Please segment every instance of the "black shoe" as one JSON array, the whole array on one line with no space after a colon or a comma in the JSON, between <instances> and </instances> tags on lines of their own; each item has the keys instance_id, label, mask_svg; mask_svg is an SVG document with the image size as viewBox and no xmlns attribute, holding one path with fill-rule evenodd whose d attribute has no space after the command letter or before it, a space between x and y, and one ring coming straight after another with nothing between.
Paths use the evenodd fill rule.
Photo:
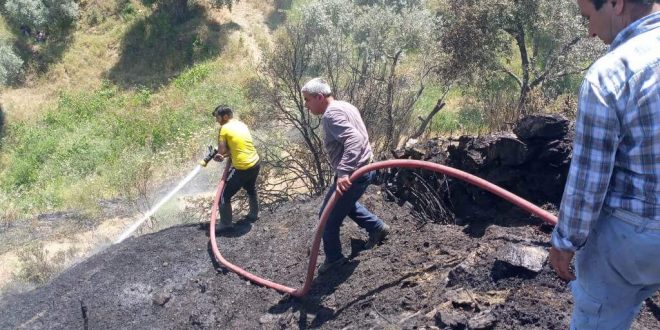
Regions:
<instances>
[{"instance_id":1,"label":"black shoe","mask_svg":"<svg viewBox=\"0 0 660 330\"><path fill-rule=\"evenodd\" d=\"M379 244L386 238L390 231L390 227L386 224L384 224L384 226L378 231L369 234L369 238L367 242L364 247L366 249L370 249L374 247Z\"/></svg>"},{"instance_id":2,"label":"black shoe","mask_svg":"<svg viewBox=\"0 0 660 330\"><path fill-rule=\"evenodd\" d=\"M255 222L260 218L257 216L246 215L243 219L243 221L250 222Z\"/></svg>"},{"instance_id":3,"label":"black shoe","mask_svg":"<svg viewBox=\"0 0 660 330\"><path fill-rule=\"evenodd\" d=\"M217 224L215 230L216 234L221 233L225 233L230 232L233 228L233 224L224 224L220 222L220 223Z\"/></svg>"},{"instance_id":4,"label":"black shoe","mask_svg":"<svg viewBox=\"0 0 660 330\"><path fill-rule=\"evenodd\" d=\"M318 269L318 273L321 274L325 273L332 269L342 265L346 263L348 260L344 257L342 255L342 257L334 261L330 262L324 262Z\"/></svg>"}]
</instances>

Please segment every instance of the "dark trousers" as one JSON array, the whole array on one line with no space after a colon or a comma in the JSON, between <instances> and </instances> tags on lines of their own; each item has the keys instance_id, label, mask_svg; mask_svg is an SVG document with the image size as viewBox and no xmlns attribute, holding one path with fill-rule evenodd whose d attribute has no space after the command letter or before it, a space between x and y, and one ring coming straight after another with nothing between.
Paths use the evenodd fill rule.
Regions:
<instances>
[{"instance_id":1,"label":"dark trousers","mask_svg":"<svg viewBox=\"0 0 660 330\"><path fill-rule=\"evenodd\" d=\"M384 224L379 218L370 212L362 205L358 201L375 178L376 172L372 171L353 181L351 186L337 201L327 220L323 235L323 245L326 258L326 262L332 262L342 257L342 249L340 239L340 228L346 215L350 218L359 226L364 229L369 233L375 232L383 228ZM319 216L323 211L326 205L336 188L336 181L330 187L326 195L320 211Z\"/></svg>"},{"instance_id":2,"label":"dark trousers","mask_svg":"<svg viewBox=\"0 0 660 330\"><path fill-rule=\"evenodd\" d=\"M230 203L232 197L242 188L246 190L248 196L256 197L257 193L256 188L256 183L260 168L260 164L259 162L251 168L246 170L238 170L233 167L230 168L223 193L220 200L220 205Z\"/></svg>"}]
</instances>

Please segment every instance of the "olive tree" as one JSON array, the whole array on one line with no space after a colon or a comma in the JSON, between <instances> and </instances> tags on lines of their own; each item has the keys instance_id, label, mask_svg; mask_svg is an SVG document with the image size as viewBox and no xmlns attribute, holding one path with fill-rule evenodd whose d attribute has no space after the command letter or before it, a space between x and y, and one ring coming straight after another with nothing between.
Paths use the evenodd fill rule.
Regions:
<instances>
[{"instance_id":1,"label":"olive tree","mask_svg":"<svg viewBox=\"0 0 660 330\"><path fill-rule=\"evenodd\" d=\"M287 123L297 134L291 138L300 139L302 152L313 155L303 179L313 184L312 192L320 192L328 183L328 166L319 131L319 119L311 115L305 108L300 90L303 83L311 77L322 76L328 80L336 97L351 102L360 109L372 141L377 152L395 148L411 128L414 106L429 80L436 78L435 73L440 57L435 39L437 35L436 20L433 14L427 10L422 1L391 0L387 1L315 0L301 6L298 10L276 34L274 49L266 55L262 71L261 94L264 105L277 121Z\"/></svg>"},{"instance_id":2,"label":"olive tree","mask_svg":"<svg viewBox=\"0 0 660 330\"><path fill-rule=\"evenodd\" d=\"M4 8L10 20L18 24L41 29L46 29L50 27L61 28L68 25L77 19L79 12L79 6L75 1L71 0L5 0Z\"/></svg>"},{"instance_id":3,"label":"olive tree","mask_svg":"<svg viewBox=\"0 0 660 330\"><path fill-rule=\"evenodd\" d=\"M22 68L23 62L21 58L15 54L12 48L9 44L4 41L0 40L0 85L8 85L14 82L20 75Z\"/></svg>"},{"instance_id":4,"label":"olive tree","mask_svg":"<svg viewBox=\"0 0 660 330\"><path fill-rule=\"evenodd\" d=\"M581 74L599 54L603 48L588 39L586 30L574 1L528 0L448 0L441 12L443 19L443 29L442 42L443 48L451 57L452 74L463 78L468 82L485 84L490 80L501 79L503 75L512 80L518 90L518 110L523 113L530 92L571 75Z\"/></svg>"}]
</instances>

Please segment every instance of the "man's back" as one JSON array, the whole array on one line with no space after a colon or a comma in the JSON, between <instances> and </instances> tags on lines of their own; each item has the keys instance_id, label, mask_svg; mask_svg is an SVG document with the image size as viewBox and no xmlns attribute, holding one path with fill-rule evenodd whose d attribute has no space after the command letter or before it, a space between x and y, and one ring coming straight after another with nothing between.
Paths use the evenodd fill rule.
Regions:
<instances>
[{"instance_id":1,"label":"man's back","mask_svg":"<svg viewBox=\"0 0 660 330\"><path fill-rule=\"evenodd\" d=\"M367 131L359 112L354 106L347 102L333 100L329 105L322 118L322 123L325 134L324 144L331 164L339 176L352 173L353 171L369 162L372 156L372 152Z\"/></svg>"},{"instance_id":2,"label":"man's back","mask_svg":"<svg viewBox=\"0 0 660 330\"><path fill-rule=\"evenodd\" d=\"M660 148L660 12L640 20L621 33L615 40L609 53L596 62L586 76L584 88L591 88L592 90L582 111L598 111L592 115L595 119L612 122L612 131L616 132L618 139L615 159L607 194L605 198L605 205L614 208L621 208L643 216L660 219ZM607 129L607 125L601 125L600 129ZM595 130L591 135L600 135Z\"/></svg>"},{"instance_id":3,"label":"man's back","mask_svg":"<svg viewBox=\"0 0 660 330\"><path fill-rule=\"evenodd\" d=\"M259 158L253 143L252 137L249 130L245 124L235 119L232 119L221 127L219 135L219 141L225 141L229 149L233 166L239 170L245 170L250 168L258 162Z\"/></svg>"}]
</instances>

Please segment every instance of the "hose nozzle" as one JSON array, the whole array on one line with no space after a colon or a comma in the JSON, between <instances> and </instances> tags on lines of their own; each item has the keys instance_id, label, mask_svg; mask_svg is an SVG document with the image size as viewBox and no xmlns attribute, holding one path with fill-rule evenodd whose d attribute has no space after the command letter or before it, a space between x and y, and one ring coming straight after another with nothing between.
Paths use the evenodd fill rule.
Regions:
<instances>
[{"instance_id":1,"label":"hose nozzle","mask_svg":"<svg viewBox=\"0 0 660 330\"><path fill-rule=\"evenodd\" d=\"M207 167L205 166L214 158L218 151L217 149L210 145L208 145L207 148L207 154L202 160L201 159L199 164L203 167Z\"/></svg>"}]
</instances>

